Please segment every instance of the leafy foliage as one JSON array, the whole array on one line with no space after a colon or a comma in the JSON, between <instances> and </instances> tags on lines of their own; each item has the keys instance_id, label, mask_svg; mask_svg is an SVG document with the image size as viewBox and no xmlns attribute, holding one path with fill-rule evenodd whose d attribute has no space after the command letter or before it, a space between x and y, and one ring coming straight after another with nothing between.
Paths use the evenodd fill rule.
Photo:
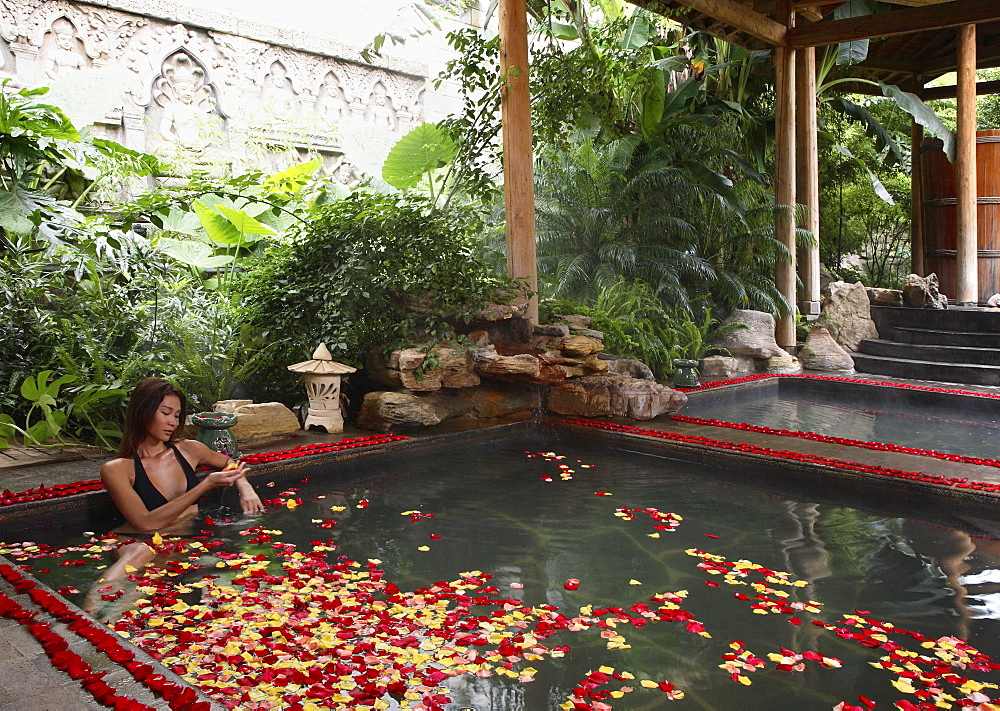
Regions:
<instances>
[{"instance_id":1,"label":"leafy foliage","mask_svg":"<svg viewBox=\"0 0 1000 711\"><path fill-rule=\"evenodd\" d=\"M424 183L432 197L444 187L435 190L434 174L445 168L456 158L458 150L453 140L437 124L423 123L401 138L389 153L383 166L383 178L393 187L403 190L415 188Z\"/></svg>"},{"instance_id":2,"label":"leafy foliage","mask_svg":"<svg viewBox=\"0 0 1000 711\"><path fill-rule=\"evenodd\" d=\"M646 285L640 282L627 282L622 280L601 291L592 304L582 303L569 299L546 299L539 305L543 322L560 322L560 316L575 313L592 317L592 327L603 332L607 352L623 357L634 358L647 364L658 379L666 379L674 369L674 361L680 359L698 360L713 350L709 344L718 336L743 325L734 323L720 328L710 309L704 309L700 318L696 319L683 309L665 307Z\"/></svg>"},{"instance_id":3,"label":"leafy foliage","mask_svg":"<svg viewBox=\"0 0 1000 711\"><path fill-rule=\"evenodd\" d=\"M644 146L637 137L598 148L586 143L575 151L563 151L540 159L537 182L539 264L546 294L592 300L620 279L643 281L663 302L684 310L696 299L710 297L727 306L747 306L774 310L784 304L769 278L775 260L784 253L766 220L772 216L769 208L747 209L740 194L750 194L751 179L735 183L717 169L740 172L729 154L713 142L713 132L699 124L675 126L669 135L674 138L655 147Z\"/></svg>"},{"instance_id":4,"label":"leafy foliage","mask_svg":"<svg viewBox=\"0 0 1000 711\"><path fill-rule=\"evenodd\" d=\"M306 359L319 342L326 342L334 357L359 365L369 349L455 338L453 324L470 320L486 303L520 291L516 284L495 274L477 237L482 228L479 218L469 209L435 209L428 198L412 195L371 195L356 193L334 204L320 208L293 244L272 247L261 259L247 285L243 299L248 327L266 344L257 355L255 383L269 392L288 392L294 379L284 369L291 361Z\"/></svg>"}]
</instances>

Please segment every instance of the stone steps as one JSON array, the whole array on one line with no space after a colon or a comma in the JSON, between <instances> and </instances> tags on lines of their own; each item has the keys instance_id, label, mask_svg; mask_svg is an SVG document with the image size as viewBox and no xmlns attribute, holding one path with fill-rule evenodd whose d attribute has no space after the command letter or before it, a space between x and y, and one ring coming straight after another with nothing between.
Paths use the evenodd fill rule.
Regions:
<instances>
[{"instance_id":1,"label":"stone steps","mask_svg":"<svg viewBox=\"0 0 1000 711\"><path fill-rule=\"evenodd\" d=\"M990 386L1000 386L1000 310L964 306L938 310L878 306L872 305L871 312L881 338L862 340L858 352L852 354L857 371L888 376Z\"/></svg>"},{"instance_id":2,"label":"stone steps","mask_svg":"<svg viewBox=\"0 0 1000 711\"><path fill-rule=\"evenodd\" d=\"M915 360L944 363L1000 366L1000 350L990 347L977 347L914 343L880 339L864 339L861 344L861 351L865 354L905 360Z\"/></svg>"},{"instance_id":3,"label":"stone steps","mask_svg":"<svg viewBox=\"0 0 1000 711\"><path fill-rule=\"evenodd\" d=\"M891 331L892 340L900 343L951 346L966 347L1000 348L1000 332L980 331L966 331L908 327L894 327Z\"/></svg>"},{"instance_id":4,"label":"stone steps","mask_svg":"<svg viewBox=\"0 0 1000 711\"><path fill-rule=\"evenodd\" d=\"M862 352L852 354L858 372L912 379L990 386L1000 386L1000 365L963 364L895 358L868 354Z\"/></svg>"}]
</instances>

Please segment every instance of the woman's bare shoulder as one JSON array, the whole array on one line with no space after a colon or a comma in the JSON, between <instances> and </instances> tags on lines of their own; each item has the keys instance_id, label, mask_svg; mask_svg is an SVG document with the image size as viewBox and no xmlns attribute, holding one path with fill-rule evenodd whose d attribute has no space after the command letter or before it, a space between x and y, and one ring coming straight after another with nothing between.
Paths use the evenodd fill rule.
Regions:
<instances>
[{"instance_id":1,"label":"woman's bare shoulder","mask_svg":"<svg viewBox=\"0 0 1000 711\"><path fill-rule=\"evenodd\" d=\"M212 451L208 446L198 440L188 439L181 439L173 442L174 445L185 454L200 455L207 451L208 452Z\"/></svg>"},{"instance_id":2,"label":"woman's bare shoulder","mask_svg":"<svg viewBox=\"0 0 1000 711\"><path fill-rule=\"evenodd\" d=\"M103 464L100 471L102 477L106 475L129 475L132 471L133 463L131 459L125 458L118 458L107 461Z\"/></svg>"}]
</instances>

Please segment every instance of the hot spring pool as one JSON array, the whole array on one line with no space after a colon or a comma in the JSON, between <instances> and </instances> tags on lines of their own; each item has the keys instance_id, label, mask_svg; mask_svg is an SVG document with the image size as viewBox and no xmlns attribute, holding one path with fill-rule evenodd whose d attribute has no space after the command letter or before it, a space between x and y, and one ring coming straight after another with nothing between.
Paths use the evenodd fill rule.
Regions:
<instances>
[{"instance_id":1,"label":"hot spring pool","mask_svg":"<svg viewBox=\"0 0 1000 711\"><path fill-rule=\"evenodd\" d=\"M92 585L112 556L78 532L34 531L42 550L8 552L39 577L85 607L139 606L112 626L230 707L336 708L384 694L396 705L503 711L558 708L831 709L841 702L861 706L860 695L887 709L900 700L1000 697L996 689L975 684L1000 682L988 659L966 650L956 637L992 658L1000 658L1000 520L925 516L890 500L844 502L746 479L743 471L688 463L620 448L595 437L544 430L405 454L302 469L291 479L254 480L263 497L275 503L260 519L225 522L226 512L212 511L193 548L130 582L119 601L115 590Z\"/></svg>"},{"instance_id":2,"label":"hot spring pool","mask_svg":"<svg viewBox=\"0 0 1000 711\"><path fill-rule=\"evenodd\" d=\"M821 378L774 377L690 394L689 402L679 415L806 432L864 441L881 442L974 457L1000 459L1000 398L940 391L933 392L883 384L878 385Z\"/></svg>"}]
</instances>

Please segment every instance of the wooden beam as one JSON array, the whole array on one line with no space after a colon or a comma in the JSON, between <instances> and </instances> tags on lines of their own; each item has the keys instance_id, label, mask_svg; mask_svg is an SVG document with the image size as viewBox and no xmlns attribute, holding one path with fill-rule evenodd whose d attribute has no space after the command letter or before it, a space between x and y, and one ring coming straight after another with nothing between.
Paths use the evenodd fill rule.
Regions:
<instances>
[{"instance_id":1,"label":"wooden beam","mask_svg":"<svg viewBox=\"0 0 1000 711\"><path fill-rule=\"evenodd\" d=\"M504 183L508 272L510 276L524 280L530 290L536 293L529 303L527 316L533 324L538 324L537 273L533 179L533 157L529 86L526 0L499 0L500 74L506 79L502 99L502 128Z\"/></svg>"},{"instance_id":2,"label":"wooden beam","mask_svg":"<svg viewBox=\"0 0 1000 711\"><path fill-rule=\"evenodd\" d=\"M898 58L882 57L876 55L861 63L855 66L861 69L869 69L877 71L898 72L916 74L922 73L923 67L918 61Z\"/></svg>"},{"instance_id":3,"label":"wooden beam","mask_svg":"<svg viewBox=\"0 0 1000 711\"><path fill-rule=\"evenodd\" d=\"M794 28L788 32L787 42L793 47L822 46L857 40L891 36L1000 20L1000 4L981 0L954 0L950 2L928 7L917 7L840 20L826 21Z\"/></svg>"},{"instance_id":4,"label":"wooden beam","mask_svg":"<svg viewBox=\"0 0 1000 711\"><path fill-rule=\"evenodd\" d=\"M922 7L950 2L953 0L880 0L883 2L896 5L916 7Z\"/></svg>"},{"instance_id":5,"label":"wooden beam","mask_svg":"<svg viewBox=\"0 0 1000 711\"><path fill-rule=\"evenodd\" d=\"M733 27L773 46L781 45L785 42L786 26L734 0L672 0L672 5L679 5ZM633 0L633 4L645 7L650 4L649 10L654 11L658 3L653 0Z\"/></svg>"},{"instance_id":6,"label":"wooden beam","mask_svg":"<svg viewBox=\"0 0 1000 711\"><path fill-rule=\"evenodd\" d=\"M977 67L981 69L986 68L992 68L1000 65L1000 39L992 37L977 43ZM914 71L928 76L929 78L957 70L956 55L952 53L948 55L921 62ZM887 66L892 67L891 59ZM859 66L868 66L866 63Z\"/></svg>"},{"instance_id":7,"label":"wooden beam","mask_svg":"<svg viewBox=\"0 0 1000 711\"><path fill-rule=\"evenodd\" d=\"M818 314L820 295L819 217L820 213L816 69L816 48L805 48L796 52L796 90L796 201L806 206L808 212L803 226L815 236L816 242L801 247L799 251L799 274L803 287L802 301L805 307L800 309L804 314Z\"/></svg>"},{"instance_id":8,"label":"wooden beam","mask_svg":"<svg viewBox=\"0 0 1000 711\"><path fill-rule=\"evenodd\" d=\"M924 133L922 125L912 120L911 127L911 225L910 233L911 239L911 272L921 276L926 276L924 262L925 245L923 219L923 180L920 148L922 144Z\"/></svg>"},{"instance_id":9,"label":"wooden beam","mask_svg":"<svg viewBox=\"0 0 1000 711\"><path fill-rule=\"evenodd\" d=\"M922 98L925 100L938 99L945 99L956 98L958 94L958 85L949 85L938 87L929 87L924 89ZM976 82L975 87L975 94L980 95L995 94L1000 93L1000 80Z\"/></svg>"},{"instance_id":10,"label":"wooden beam","mask_svg":"<svg viewBox=\"0 0 1000 711\"><path fill-rule=\"evenodd\" d=\"M965 25L959 30L958 71L957 149L956 167L957 181L957 195L956 286L955 301L961 304L974 304L978 302L978 253L976 130L976 25Z\"/></svg>"},{"instance_id":11,"label":"wooden beam","mask_svg":"<svg viewBox=\"0 0 1000 711\"><path fill-rule=\"evenodd\" d=\"M794 213L796 181L795 82L796 50L786 46L779 46L775 52L776 75L776 106L775 145L776 157L775 194L777 209L775 218L776 237L788 248L789 256L787 260L779 260L776 265L775 278L777 288L787 301L792 310L791 314L782 314L777 318L775 335L778 345L794 353L797 340L795 327L796 287L796 227ZM794 12L787 0L779 17L790 27L794 26Z\"/></svg>"}]
</instances>

